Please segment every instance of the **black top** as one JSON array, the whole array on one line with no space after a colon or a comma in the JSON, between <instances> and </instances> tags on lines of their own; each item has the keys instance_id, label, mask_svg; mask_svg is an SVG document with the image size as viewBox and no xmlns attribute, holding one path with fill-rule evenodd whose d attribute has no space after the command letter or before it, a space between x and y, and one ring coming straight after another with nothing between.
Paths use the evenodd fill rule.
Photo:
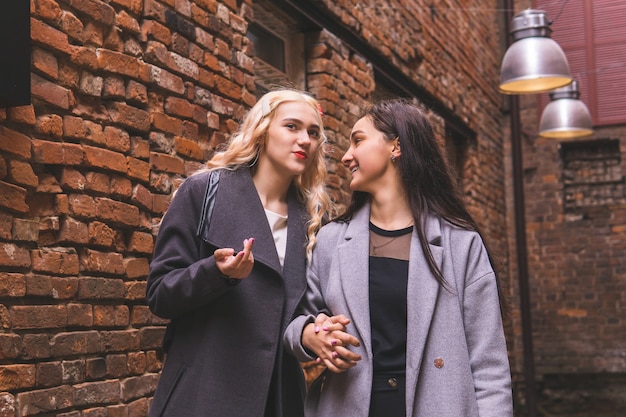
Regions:
<instances>
[{"instance_id":1,"label":"black top","mask_svg":"<svg viewBox=\"0 0 626 417\"><path fill-rule=\"evenodd\" d=\"M407 334L407 298L408 258L410 247L411 234L413 226L398 230L389 231L381 229L370 223L369 291L370 315L374 373L385 373L404 374L405 370Z\"/></svg>"}]
</instances>

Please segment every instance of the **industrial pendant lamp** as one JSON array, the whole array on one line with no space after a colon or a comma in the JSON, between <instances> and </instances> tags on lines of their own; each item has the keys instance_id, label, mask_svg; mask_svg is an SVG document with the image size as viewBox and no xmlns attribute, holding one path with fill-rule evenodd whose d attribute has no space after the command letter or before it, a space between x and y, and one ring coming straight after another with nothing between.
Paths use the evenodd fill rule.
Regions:
<instances>
[{"instance_id":1,"label":"industrial pendant lamp","mask_svg":"<svg viewBox=\"0 0 626 417\"><path fill-rule=\"evenodd\" d=\"M555 90L550 93L551 102L545 107L540 120L539 135L546 138L561 139L569 139L588 136L593 134L593 126L591 116L587 107L579 98L580 94L578 90L577 82L573 81L570 85Z\"/></svg>"},{"instance_id":2,"label":"industrial pendant lamp","mask_svg":"<svg viewBox=\"0 0 626 417\"><path fill-rule=\"evenodd\" d=\"M513 42L504 55L501 69L500 92L507 94L532 94L549 91L569 84L572 80L566 56L557 42L550 38L551 30L545 11L528 9L516 15L511 21L511 34L513 38Z\"/></svg>"}]
</instances>

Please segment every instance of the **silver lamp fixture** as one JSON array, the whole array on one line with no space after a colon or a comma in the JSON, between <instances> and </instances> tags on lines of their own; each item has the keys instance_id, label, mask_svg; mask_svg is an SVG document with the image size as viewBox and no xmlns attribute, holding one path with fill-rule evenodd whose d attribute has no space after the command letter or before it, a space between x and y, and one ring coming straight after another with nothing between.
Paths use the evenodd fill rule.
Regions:
<instances>
[{"instance_id":1,"label":"silver lamp fixture","mask_svg":"<svg viewBox=\"0 0 626 417\"><path fill-rule=\"evenodd\" d=\"M510 32L514 41L504 55L501 68L500 91L506 94L532 94L549 91L569 84L572 80L566 56L559 44L550 37L552 31L545 11L528 9L519 13L512 19Z\"/></svg>"},{"instance_id":2,"label":"silver lamp fixture","mask_svg":"<svg viewBox=\"0 0 626 417\"><path fill-rule=\"evenodd\" d=\"M550 92L550 102L544 109L540 120L539 131L539 135L546 138L561 139L569 139L588 136L593 134L593 125L590 113L586 105L579 99L580 95L577 83L575 80L569 85Z\"/></svg>"}]
</instances>

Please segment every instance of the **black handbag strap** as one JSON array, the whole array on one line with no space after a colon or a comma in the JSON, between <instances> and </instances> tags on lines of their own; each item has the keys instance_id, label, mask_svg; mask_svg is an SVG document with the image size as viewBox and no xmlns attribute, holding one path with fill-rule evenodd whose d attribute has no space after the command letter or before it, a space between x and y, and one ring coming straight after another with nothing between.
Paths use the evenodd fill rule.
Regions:
<instances>
[{"instance_id":1,"label":"black handbag strap","mask_svg":"<svg viewBox=\"0 0 626 417\"><path fill-rule=\"evenodd\" d=\"M206 241L206 234L215 203L215 197L218 188L220 172L217 170L209 171L209 176L205 193L201 215L196 234L197 237Z\"/></svg>"}]
</instances>

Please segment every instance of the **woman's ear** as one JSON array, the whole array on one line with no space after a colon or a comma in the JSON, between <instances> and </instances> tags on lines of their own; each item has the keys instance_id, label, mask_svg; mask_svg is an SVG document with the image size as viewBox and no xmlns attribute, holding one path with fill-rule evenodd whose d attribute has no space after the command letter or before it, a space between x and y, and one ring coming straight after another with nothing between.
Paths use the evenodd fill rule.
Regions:
<instances>
[{"instance_id":1,"label":"woman's ear","mask_svg":"<svg viewBox=\"0 0 626 417\"><path fill-rule=\"evenodd\" d=\"M402 152L401 151L399 140L397 137L394 141L394 144L392 150L392 160L396 160L397 159L401 156Z\"/></svg>"}]
</instances>

